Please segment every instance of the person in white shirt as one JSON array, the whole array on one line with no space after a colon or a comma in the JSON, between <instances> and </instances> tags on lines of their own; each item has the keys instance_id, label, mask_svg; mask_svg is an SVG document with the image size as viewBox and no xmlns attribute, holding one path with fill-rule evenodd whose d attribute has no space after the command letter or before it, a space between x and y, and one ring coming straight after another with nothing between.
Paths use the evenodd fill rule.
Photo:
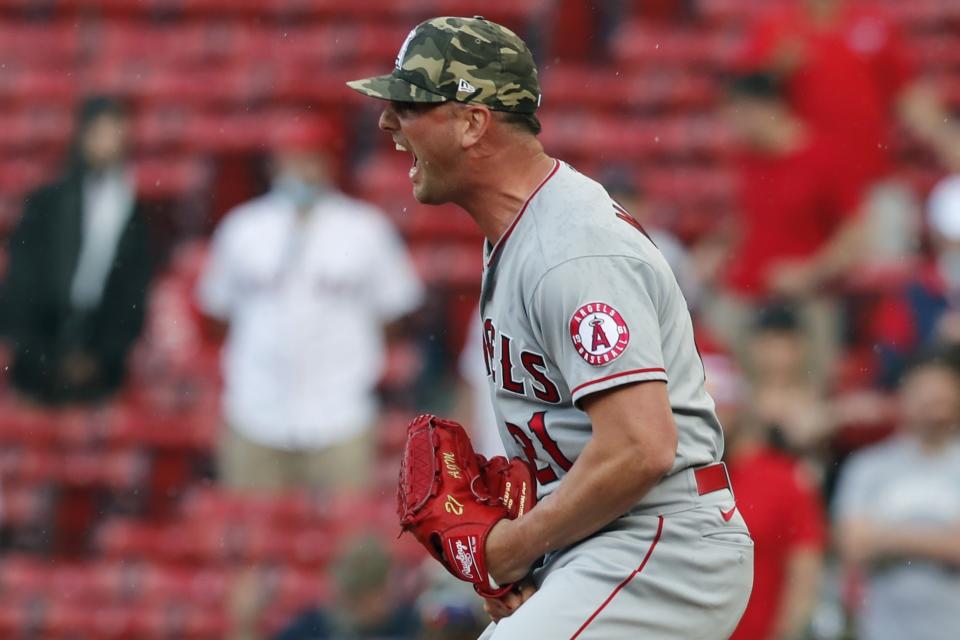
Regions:
<instances>
[{"instance_id":1,"label":"person in white shirt","mask_svg":"<svg viewBox=\"0 0 960 640\"><path fill-rule=\"evenodd\" d=\"M378 415L375 387L382 372L387 327L418 308L424 291L402 242L384 215L372 206L337 192L332 181L332 130L319 121L294 123L275 145L272 158L272 190L230 211L214 233L210 256L198 286L199 304L206 315L228 325L223 354L225 432L218 456L219 474L227 487L278 489L302 486L327 488L362 487L368 479L372 450L371 428Z\"/></svg>"}]
</instances>

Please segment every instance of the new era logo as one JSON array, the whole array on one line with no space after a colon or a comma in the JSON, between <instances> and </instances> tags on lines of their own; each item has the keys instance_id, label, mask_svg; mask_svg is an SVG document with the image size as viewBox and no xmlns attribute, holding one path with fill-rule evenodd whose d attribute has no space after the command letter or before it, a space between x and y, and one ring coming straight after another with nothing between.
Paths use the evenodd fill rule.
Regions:
<instances>
[{"instance_id":1,"label":"new era logo","mask_svg":"<svg viewBox=\"0 0 960 640\"><path fill-rule=\"evenodd\" d=\"M476 88L472 84L465 80L466 79L460 78L458 86L458 93L464 92L468 93L472 93L476 92Z\"/></svg>"}]
</instances>

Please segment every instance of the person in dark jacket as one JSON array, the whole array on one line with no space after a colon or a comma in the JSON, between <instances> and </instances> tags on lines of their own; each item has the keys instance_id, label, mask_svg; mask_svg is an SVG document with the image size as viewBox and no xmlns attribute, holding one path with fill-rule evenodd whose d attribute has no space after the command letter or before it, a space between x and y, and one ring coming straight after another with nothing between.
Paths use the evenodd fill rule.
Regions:
<instances>
[{"instance_id":1,"label":"person in dark jacket","mask_svg":"<svg viewBox=\"0 0 960 640\"><path fill-rule=\"evenodd\" d=\"M129 164L129 118L122 104L111 99L100 97L87 100L80 109L77 129L62 176L28 195L21 219L9 241L9 267L3 304L7 336L13 346L14 358L11 374L13 386L28 399L47 405L96 402L112 395L124 382L127 355L142 329L151 268L147 228Z\"/></svg>"}]
</instances>

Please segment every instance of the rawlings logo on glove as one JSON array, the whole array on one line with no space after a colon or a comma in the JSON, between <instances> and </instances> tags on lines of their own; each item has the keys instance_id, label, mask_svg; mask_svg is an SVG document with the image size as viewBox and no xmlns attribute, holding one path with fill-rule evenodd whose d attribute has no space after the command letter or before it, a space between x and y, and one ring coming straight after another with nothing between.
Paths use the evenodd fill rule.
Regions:
<instances>
[{"instance_id":1,"label":"rawlings logo on glove","mask_svg":"<svg viewBox=\"0 0 960 640\"><path fill-rule=\"evenodd\" d=\"M402 528L412 533L422 545L456 577L472 583L479 594L489 598L499 597L511 589L513 585L495 585L487 573L484 552L487 535L494 525L503 518L515 519L534 506L536 501L535 482L531 468L520 458L508 460L502 455L489 460L475 453L465 430L459 423L423 414L409 423L401 467L398 494L398 512Z\"/></svg>"}]
</instances>

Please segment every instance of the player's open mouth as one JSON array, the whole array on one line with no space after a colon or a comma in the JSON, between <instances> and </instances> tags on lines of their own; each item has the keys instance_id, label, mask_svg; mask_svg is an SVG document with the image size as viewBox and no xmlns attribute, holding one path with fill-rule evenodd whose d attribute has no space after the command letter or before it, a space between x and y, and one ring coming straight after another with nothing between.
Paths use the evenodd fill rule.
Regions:
<instances>
[{"instance_id":1,"label":"player's open mouth","mask_svg":"<svg viewBox=\"0 0 960 640\"><path fill-rule=\"evenodd\" d=\"M413 158L413 163L408 173L409 178L413 179L418 172L420 167L417 155L404 144L395 140L395 146L397 150L410 152Z\"/></svg>"}]
</instances>

